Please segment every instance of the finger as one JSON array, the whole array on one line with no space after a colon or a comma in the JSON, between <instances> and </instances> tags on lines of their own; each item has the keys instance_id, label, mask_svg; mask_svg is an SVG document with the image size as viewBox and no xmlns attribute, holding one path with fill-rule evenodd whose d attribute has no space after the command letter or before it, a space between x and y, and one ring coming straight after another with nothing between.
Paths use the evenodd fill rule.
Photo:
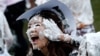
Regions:
<instances>
[{"instance_id":1,"label":"finger","mask_svg":"<svg viewBox=\"0 0 100 56\"><path fill-rule=\"evenodd\" d=\"M45 20L44 18L43 23L46 28L47 28L51 27L48 25L50 24L46 18Z\"/></svg>"},{"instance_id":2,"label":"finger","mask_svg":"<svg viewBox=\"0 0 100 56\"><path fill-rule=\"evenodd\" d=\"M52 29L50 28L54 26L48 19L44 19L44 22L43 23L47 29Z\"/></svg>"},{"instance_id":3,"label":"finger","mask_svg":"<svg viewBox=\"0 0 100 56\"><path fill-rule=\"evenodd\" d=\"M50 21L53 25L57 25L56 24L51 18Z\"/></svg>"},{"instance_id":4,"label":"finger","mask_svg":"<svg viewBox=\"0 0 100 56\"><path fill-rule=\"evenodd\" d=\"M50 20L52 23L54 30L60 31L61 33L61 31L57 24L51 19Z\"/></svg>"}]
</instances>

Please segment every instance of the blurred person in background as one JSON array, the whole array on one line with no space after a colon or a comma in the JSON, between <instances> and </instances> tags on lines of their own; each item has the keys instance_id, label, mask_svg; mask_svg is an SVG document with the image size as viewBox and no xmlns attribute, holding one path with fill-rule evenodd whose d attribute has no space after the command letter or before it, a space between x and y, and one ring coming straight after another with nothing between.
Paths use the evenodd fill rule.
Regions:
<instances>
[{"instance_id":1,"label":"blurred person in background","mask_svg":"<svg viewBox=\"0 0 100 56\"><path fill-rule=\"evenodd\" d=\"M27 52L28 48L28 44L27 37L24 36L25 33L22 33L25 31L23 30L26 22L27 21L23 20L16 21L17 17L19 16L26 11L26 9L25 2L26 4L25 0L6 0L7 7L5 11L5 15L7 19L10 26L12 32L16 38L17 44L14 46L13 51L15 55L16 56L25 56Z\"/></svg>"},{"instance_id":2,"label":"blurred person in background","mask_svg":"<svg viewBox=\"0 0 100 56\"><path fill-rule=\"evenodd\" d=\"M93 24L94 20L93 17L93 13L91 4L91 0L75 0L77 1L71 0L62 1L64 0L61 1L66 4L71 10L73 14L76 21L77 29L77 33L80 37L80 34L82 36L87 33L95 32L95 30ZM73 3L73 1L74 1L74 2Z\"/></svg>"},{"instance_id":3,"label":"blurred person in background","mask_svg":"<svg viewBox=\"0 0 100 56\"><path fill-rule=\"evenodd\" d=\"M37 0L25 0L26 4L26 9L30 9L36 6L35 1Z\"/></svg>"},{"instance_id":4,"label":"blurred person in background","mask_svg":"<svg viewBox=\"0 0 100 56\"><path fill-rule=\"evenodd\" d=\"M9 51L13 45L16 42L15 38L12 33L10 28L9 28L9 25L8 23L6 17L5 18L4 11L5 11L7 4L6 4L7 0L0 0L0 40L1 40L0 45L2 43L3 46L3 50L2 47L0 47L0 51L5 51L6 50L6 51ZM2 40L1 39L2 39ZM2 42L3 41L3 42ZM6 49L7 49L7 50ZM5 53L5 52L4 52Z\"/></svg>"}]
</instances>

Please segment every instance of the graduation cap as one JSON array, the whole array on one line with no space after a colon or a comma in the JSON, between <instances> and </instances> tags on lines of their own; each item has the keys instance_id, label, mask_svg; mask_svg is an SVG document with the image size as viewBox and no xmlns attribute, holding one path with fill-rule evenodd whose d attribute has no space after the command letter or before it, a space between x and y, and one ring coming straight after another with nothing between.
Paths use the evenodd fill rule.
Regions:
<instances>
[{"instance_id":1,"label":"graduation cap","mask_svg":"<svg viewBox=\"0 0 100 56\"><path fill-rule=\"evenodd\" d=\"M68 30L74 31L70 34L72 35L76 35L76 24L75 19L74 19L72 14L70 10L67 6L68 5L66 5L61 2L57 0L51 0L43 4L33 8L29 10L28 10L16 19L18 20L25 19L29 20L30 18L31 17L36 14L42 11L43 10L50 10L56 13L60 19L61 19L63 24L66 26L69 26L65 29Z\"/></svg>"}]
</instances>

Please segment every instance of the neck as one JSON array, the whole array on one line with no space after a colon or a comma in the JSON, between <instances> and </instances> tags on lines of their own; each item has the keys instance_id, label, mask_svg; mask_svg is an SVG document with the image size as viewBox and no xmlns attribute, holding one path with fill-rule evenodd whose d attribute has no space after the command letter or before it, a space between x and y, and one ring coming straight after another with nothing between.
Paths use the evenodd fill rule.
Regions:
<instances>
[{"instance_id":1,"label":"neck","mask_svg":"<svg viewBox=\"0 0 100 56\"><path fill-rule=\"evenodd\" d=\"M45 48L40 49L42 53L46 56L48 56L49 53L47 47L43 47Z\"/></svg>"}]
</instances>

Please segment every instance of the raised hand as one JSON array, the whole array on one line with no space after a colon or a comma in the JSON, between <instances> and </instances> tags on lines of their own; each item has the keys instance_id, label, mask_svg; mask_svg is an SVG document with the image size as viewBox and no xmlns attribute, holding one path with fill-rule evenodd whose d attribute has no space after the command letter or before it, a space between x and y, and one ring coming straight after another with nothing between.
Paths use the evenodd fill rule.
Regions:
<instances>
[{"instance_id":1,"label":"raised hand","mask_svg":"<svg viewBox=\"0 0 100 56\"><path fill-rule=\"evenodd\" d=\"M52 19L48 20L49 19L45 19L44 18L43 23L46 29L43 31L44 34L49 40L54 41L59 41L59 37L61 33L62 35L62 32L56 24Z\"/></svg>"}]
</instances>

